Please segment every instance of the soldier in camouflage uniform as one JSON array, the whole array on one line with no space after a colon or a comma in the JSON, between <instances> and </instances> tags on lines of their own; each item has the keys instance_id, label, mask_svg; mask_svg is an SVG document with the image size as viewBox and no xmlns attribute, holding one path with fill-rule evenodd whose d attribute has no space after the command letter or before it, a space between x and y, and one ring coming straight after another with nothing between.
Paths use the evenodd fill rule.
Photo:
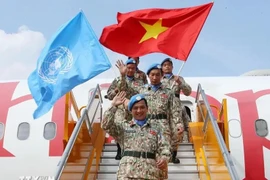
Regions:
<instances>
[{"instance_id":1,"label":"soldier in camouflage uniform","mask_svg":"<svg viewBox=\"0 0 270 180\"><path fill-rule=\"evenodd\" d=\"M144 83L142 79L135 78L136 69L137 67L136 62L135 60L131 58L132 59L128 59L125 64L126 66L126 72L124 76L126 77L125 79L129 86L134 87L138 87L143 85ZM110 100L112 100L114 97L119 91L118 87L121 81L121 77L116 77L118 78L114 79L107 91L107 98ZM129 100L132 95L131 94L127 92L126 96ZM118 66L117 63L116 66Z\"/></svg>"},{"instance_id":2,"label":"soldier in camouflage uniform","mask_svg":"<svg viewBox=\"0 0 270 180\"><path fill-rule=\"evenodd\" d=\"M164 75L162 79L162 83L168 88L170 88L174 91L175 97L180 105L181 107L182 105L180 99L180 92L182 91L184 95L188 96L190 95L192 90L190 86L190 85L187 84L183 78L184 77L173 75L172 73L173 67L173 63L171 59L169 58L167 58L163 60L161 64ZM179 108L182 119L184 126L185 132L183 133L184 135L184 137L179 140L180 139L173 138L174 140L173 145L172 145L174 150L177 151L177 149L181 140L185 141L183 142L188 142L188 125L189 119L186 119L185 116L182 115L182 108ZM173 88L172 86L173 84Z\"/></svg>"},{"instance_id":3,"label":"soldier in camouflage uniform","mask_svg":"<svg viewBox=\"0 0 270 180\"><path fill-rule=\"evenodd\" d=\"M124 141L123 152L123 156L119 164L119 168L117 174L117 180L128 180L132 179L141 180L161 180L160 173L163 168L167 167L168 162L170 157L170 146L168 142L164 136L168 136L171 134L164 135L160 128L157 124L148 122L147 115L148 108L146 99L143 95L139 94L132 96L128 104L128 110L132 112L133 117L132 121L127 121L122 118L122 122L116 121L115 112L117 111L117 107L125 101L125 92L122 91L113 98L112 105L104 114L104 118L101 123L101 127L118 141Z\"/></svg>"},{"instance_id":4,"label":"soldier in camouflage uniform","mask_svg":"<svg viewBox=\"0 0 270 180\"><path fill-rule=\"evenodd\" d=\"M134 87L140 86L144 84L142 80L140 79L136 79L134 75L135 75L136 69L137 68L136 61L133 59L128 59L125 64L126 64L127 70L125 75L126 77L126 83L130 84L129 85L129 86ZM118 92L118 86L120 83L120 77L116 77L118 78L114 79L107 91L107 98L110 100L112 100ZM131 120L132 118L130 113L125 109L123 105L117 110L116 114L125 114L126 119L127 119ZM120 160L121 158L121 144L117 143L117 153L115 158L116 160ZM126 98L130 99L132 94L128 93L126 94ZM118 117L120 116L116 116L114 117Z\"/></svg>"},{"instance_id":5,"label":"soldier in camouflage uniform","mask_svg":"<svg viewBox=\"0 0 270 180\"><path fill-rule=\"evenodd\" d=\"M183 138L184 136L183 141L184 143L188 143L189 141L189 132L188 128L189 126L189 122L191 122L190 116L188 115L186 110L185 106L181 106L183 107L182 112L182 118L184 122L184 126L185 130L183 133Z\"/></svg>"},{"instance_id":6,"label":"soldier in camouflage uniform","mask_svg":"<svg viewBox=\"0 0 270 180\"><path fill-rule=\"evenodd\" d=\"M173 92L168 88L165 87L161 82L162 73L161 68L159 64L154 64L149 67L147 71L147 74L150 80L150 84L145 85L140 87L131 87L126 83L124 73L125 75L125 68L123 63L118 62L118 66L121 74L122 74L121 84L119 88L122 91L126 91L132 94L138 94L136 93L144 94L148 102L148 116L150 121L156 121L161 126L163 131L171 133L175 133L176 132L171 130L171 127L178 130L176 134L171 136L178 136L180 139L183 129L183 125L181 121L181 117L179 113L180 104L176 102ZM172 162L176 164L179 160L176 157L176 152L172 152ZM171 142L171 137L168 137L169 141ZM173 123L175 126L170 125Z\"/></svg>"},{"instance_id":7,"label":"soldier in camouflage uniform","mask_svg":"<svg viewBox=\"0 0 270 180\"><path fill-rule=\"evenodd\" d=\"M145 83L143 84L148 84L147 78L145 73L143 71L139 70L138 65L140 61L139 59L141 58L138 57L130 57L127 59L134 59L136 61L137 69L134 76L135 76L136 79L140 79Z\"/></svg>"}]
</instances>

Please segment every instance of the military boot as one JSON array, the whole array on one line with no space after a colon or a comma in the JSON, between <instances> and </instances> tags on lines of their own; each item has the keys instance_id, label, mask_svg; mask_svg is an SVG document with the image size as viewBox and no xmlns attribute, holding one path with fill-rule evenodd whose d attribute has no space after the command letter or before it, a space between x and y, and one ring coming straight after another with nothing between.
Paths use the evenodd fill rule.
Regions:
<instances>
[{"instance_id":1,"label":"military boot","mask_svg":"<svg viewBox=\"0 0 270 180\"><path fill-rule=\"evenodd\" d=\"M117 144L117 153L115 157L116 160L121 160L121 148L118 142Z\"/></svg>"},{"instance_id":2,"label":"military boot","mask_svg":"<svg viewBox=\"0 0 270 180\"><path fill-rule=\"evenodd\" d=\"M180 162L180 160L176 157L177 155L177 151L173 151L172 154L172 162L175 164L179 164Z\"/></svg>"}]
</instances>

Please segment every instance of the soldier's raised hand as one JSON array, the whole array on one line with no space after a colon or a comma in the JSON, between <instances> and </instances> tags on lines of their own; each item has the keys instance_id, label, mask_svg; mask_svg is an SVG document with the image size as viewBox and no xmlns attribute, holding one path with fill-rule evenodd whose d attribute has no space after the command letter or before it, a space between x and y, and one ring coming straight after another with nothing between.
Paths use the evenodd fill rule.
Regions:
<instances>
[{"instance_id":1,"label":"soldier's raised hand","mask_svg":"<svg viewBox=\"0 0 270 180\"><path fill-rule=\"evenodd\" d=\"M123 104L125 100L126 92L124 91L122 91L118 93L117 94L113 99L112 102L112 106L117 106Z\"/></svg>"},{"instance_id":2,"label":"soldier's raised hand","mask_svg":"<svg viewBox=\"0 0 270 180\"><path fill-rule=\"evenodd\" d=\"M126 70L127 72L126 66L123 62L122 60L117 60L116 67L118 68L121 75L124 76L126 75Z\"/></svg>"},{"instance_id":3,"label":"soldier's raised hand","mask_svg":"<svg viewBox=\"0 0 270 180\"><path fill-rule=\"evenodd\" d=\"M182 82L181 81L179 76L174 76L174 78L175 82L179 84L180 86Z\"/></svg>"}]
</instances>

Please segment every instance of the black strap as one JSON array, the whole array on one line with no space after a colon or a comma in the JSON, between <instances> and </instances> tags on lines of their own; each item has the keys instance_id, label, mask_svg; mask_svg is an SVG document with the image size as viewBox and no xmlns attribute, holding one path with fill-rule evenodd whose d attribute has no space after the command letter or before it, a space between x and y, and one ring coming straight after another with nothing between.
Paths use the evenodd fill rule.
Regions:
<instances>
[{"instance_id":1,"label":"black strap","mask_svg":"<svg viewBox=\"0 0 270 180\"><path fill-rule=\"evenodd\" d=\"M148 159L154 159L156 158L155 153L145 152L131 151L124 151L123 156L128 156L140 158L140 157Z\"/></svg>"},{"instance_id":2,"label":"black strap","mask_svg":"<svg viewBox=\"0 0 270 180\"><path fill-rule=\"evenodd\" d=\"M165 114L150 114L146 116L148 117L146 118L151 119L167 119L167 115Z\"/></svg>"}]
</instances>

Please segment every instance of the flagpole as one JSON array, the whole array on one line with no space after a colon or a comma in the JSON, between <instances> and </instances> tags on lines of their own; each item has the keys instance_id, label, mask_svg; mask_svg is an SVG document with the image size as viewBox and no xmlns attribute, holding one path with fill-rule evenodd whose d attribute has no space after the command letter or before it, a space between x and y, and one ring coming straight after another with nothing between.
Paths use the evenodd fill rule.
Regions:
<instances>
[{"instance_id":1,"label":"flagpole","mask_svg":"<svg viewBox=\"0 0 270 180\"><path fill-rule=\"evenodd\" d=\"M115 76L116 79L118 76L115 70L114 69L113 65L111 68Z\"/></svg>"},{"instance_id":2,"label":"flagpole","mask_svg":"<svg viewBox=\"0 0 270 180\"><path fill-rule=\"evenodd\" d=\"M180 76L180 74L185 64L185 61L184 61L181 66L177 74L175 75ZM174 85L175 84L175 80L174 80L172 85L171 88L171 90Z\"/></svg>"},{"instance_id":3,"label":"flagpole","mask_svg":"<svg viewBox=\"0 0 270 180\"><path fill-rule=\"evenodd\" d=\"M177 74L179 76L185 64L185 61L184 61L181 66Z\"/></svg>"}]
</instances>

